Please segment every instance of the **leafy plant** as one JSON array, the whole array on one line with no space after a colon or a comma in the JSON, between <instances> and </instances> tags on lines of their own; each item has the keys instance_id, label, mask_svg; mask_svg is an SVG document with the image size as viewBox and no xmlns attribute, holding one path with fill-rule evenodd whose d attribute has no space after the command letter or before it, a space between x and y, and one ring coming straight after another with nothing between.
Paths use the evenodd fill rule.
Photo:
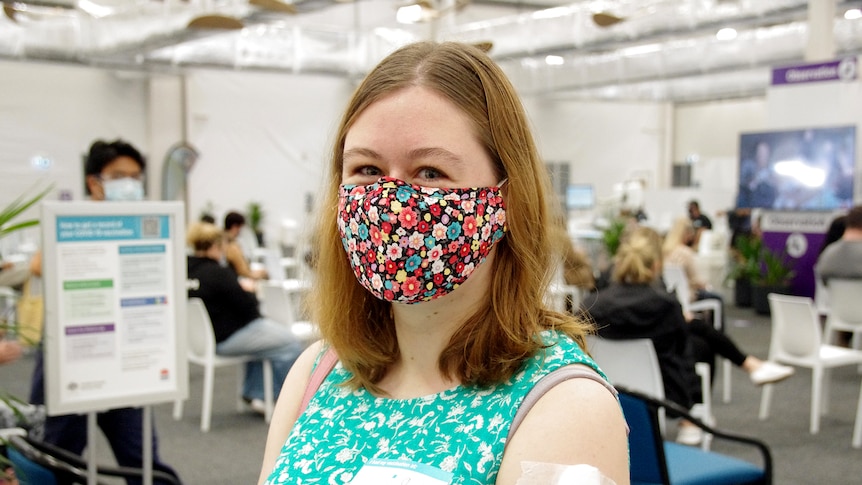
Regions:
<instances>
[{"instance_id":1,"label":"leafy plant","mask_svg":"<svg viewBox=\"0 0 862 485\"><path fill-rule=\"evenodd\" d=\"M626 221L622 218L616 218L611 220L608 226L602 231L602 241L609 256L609 257L613 257L616 253L621 243L623 234L626 228Z\"/></svg>"},{"instance_id":2,"label":"leafy plant","mask_svg":"<svg viewBox=\"0 0 862 485\"><path fill-rule=\"evenodd\" d=\"M735 252L735 260L733 266L729 272L727 278L736 280L747 279L758 285L765 286L778 286L786 284L794 277L795 273L786 254L782 252L778 252L764 245L760 239L750 236L740 236L734 246Z\"/></svg>"},{"instance_id":3,"label":"leafy plant","mask_svg":"<svg viewBox=\"0 0 862 485\"><path fill-rule=\"evenodd\" d=\"M760 274L761 270L759 260L763 245L761 240L752 236L744 235L738 238L734 245L734 256L732 266L727 276L727 280L737 280L742 279L755 280Z\"/></svg>"},{"instance_id":4,"label":"leafy plant","mask_svg":"<svg viewBox=\"0 0 862 485\"><path fill-rule=\"evenodd\" d=\"M53 186L49 186L36 195L29 198L23 194L14 200L0 211L0 238L4 237L16 231L38 225L39 219L33 219L12 223L13 220L40 200L49 193Z\"/></svg>"},{"instance_id":5,"label":"leafy plant","mask_svg":"<svg viewBox=\"0 0 862 485\"><path fill-rule=\"evenodd\" d=\"M250 202L248 205L248 222L251 229L256 233L260 233L262 230L262 224L264 217L264 212L260 203L256 202Z\"/></svg>"},{"instance_id":6,"label":"leafy plant","mask_svg":"<svg viewBox=\"0 0 862 485\"><path fill-rule=\"evenodd\" d=\"M761 262L758 275L752 280L757 284L765 286L779 286L788 284L790 280L794 277L795 272L791 266L787 256L784 252L779 253L765 246L761 248L760 255Z\"/></svg>"}]
</instances>

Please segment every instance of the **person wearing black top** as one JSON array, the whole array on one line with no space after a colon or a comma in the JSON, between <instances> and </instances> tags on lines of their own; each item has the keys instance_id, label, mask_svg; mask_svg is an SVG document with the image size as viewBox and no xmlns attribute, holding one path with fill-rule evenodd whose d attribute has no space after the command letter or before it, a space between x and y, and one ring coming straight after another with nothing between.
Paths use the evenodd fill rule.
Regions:
<instances>
[{"instance_id":1,"label":"person wearing black top","mask_svg":"<svg viewBox=\"0 0 862 485\"><path fill-rule=\"evenodd\" d=\"M242 286L246 280L241 280L230 270L219 264L224 248L224 235L214 224L196 223L188 229L187 241L195 253L188 257L188 296L200 298L206 307L212 323L217 344L216 354L230 356L251 356L272 361L274 396L277 396L285 377L296 359L306 346L286 325L263 317L259 310L259 303L253 291L253 285L246 288ZM261 360L247 363L242 396L252 404L253 409L258 410L254 403L262 401L264 392Z\"/></svg>"}]
</instances>

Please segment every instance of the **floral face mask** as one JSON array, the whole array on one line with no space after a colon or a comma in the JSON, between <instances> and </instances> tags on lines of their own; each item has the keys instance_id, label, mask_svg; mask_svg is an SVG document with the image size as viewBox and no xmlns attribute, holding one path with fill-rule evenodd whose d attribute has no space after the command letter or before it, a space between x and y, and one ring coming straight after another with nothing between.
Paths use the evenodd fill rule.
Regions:
<instances>
[{"instance_id":1,"label":"floral face mask","mask_svg":"<svg viewBox=\"0 0 862 485\"><path fill-rule=\"evenodd\" d=\"M342 185L340 189L338 225L344 247L358 281L377 298L390 302L413 303L431 300L448 294L460 285L486 258L495 243L503 237L506 230L505 208L499 187L453 189L433 188L410 184L395 178L383 177L371 185Z\"/></svg>"}]
</instances>

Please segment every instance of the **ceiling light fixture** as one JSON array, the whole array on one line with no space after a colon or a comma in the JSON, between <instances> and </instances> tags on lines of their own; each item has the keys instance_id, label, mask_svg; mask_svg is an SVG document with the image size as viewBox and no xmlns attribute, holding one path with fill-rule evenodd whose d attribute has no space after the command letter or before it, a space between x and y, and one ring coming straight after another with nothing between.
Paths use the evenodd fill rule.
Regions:
<instances>
[{"instance_id":1,"label":"ceiling light fixture","mask_svg":"<svg viewBox=\"0 0 862 485\"><path fill-rule=\"evenodd\" d=\"M716 39L720 41L728 41L736 39L737 35L738 35L737 30L733 28L726 27L719 30L716 34Z\"/></svg>"},{"instance_id":2,"label":"ceiling light fixture","mask_svg":"<svg viewBox=\"0 0 862 485\"><path fill-rule=\"evenodd\" d=\"M407 24L426 22L437 17L437 12L428 0L418 0L417 2L407 5L399 6L396 12L396 19L398 23Z\"/></svg>"},{"instance_id":3,"label":"ceiling light fixture","mask_svg":"<svg viewBox=\"0 0 862 485\"><path fill-rule=\"evenodd\" d=\"M554 55L549 55L545 57L545 63L548 65L563 65L564 63L564 58L560 56Z\"/></svg>"},{"instance_id":4,"label":"ceiling light fixture","mask_svg":"<svg viewBox=\"0 0 862 485\"><path fill-rule=\"evenodd\" d=\"M844 14L844 18L848 20L856 20L862 18L862 9L856 8L852 9L848 9Z\"/></svg>"}]
</instances>

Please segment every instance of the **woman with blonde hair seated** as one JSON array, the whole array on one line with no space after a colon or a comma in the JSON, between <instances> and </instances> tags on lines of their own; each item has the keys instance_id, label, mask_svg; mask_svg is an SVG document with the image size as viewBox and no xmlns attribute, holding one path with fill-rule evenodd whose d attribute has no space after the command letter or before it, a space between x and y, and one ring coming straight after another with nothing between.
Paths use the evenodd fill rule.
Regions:
<instances>
[{"instance_id":1,"label":"woman with blonde hair seated","mask_svg":"<svg viewBox=\"0 0 862 485\"><path fill-rule=\"evenodd\" d=\"M611 339L627 339L650 338L654 344L662 374L666 398L688 409L701 399L699 381L694 370L694 363L700 361L711 362L715 353L725 357L748 373L753 383L757 385L774 382L787 378L793 373L793 368L761 360L756 357L744 354L729 338L704 321L685 314L677 298L665 289L661 281L662 265L661 236L650 228L640 227L633 231L621 245L617 253L610 286L585 298L583 308L595 322L601 337ZM683 421L677 441L696 446L702 439L702 431L693 424Z\"/></svg>"}]
</instances>

